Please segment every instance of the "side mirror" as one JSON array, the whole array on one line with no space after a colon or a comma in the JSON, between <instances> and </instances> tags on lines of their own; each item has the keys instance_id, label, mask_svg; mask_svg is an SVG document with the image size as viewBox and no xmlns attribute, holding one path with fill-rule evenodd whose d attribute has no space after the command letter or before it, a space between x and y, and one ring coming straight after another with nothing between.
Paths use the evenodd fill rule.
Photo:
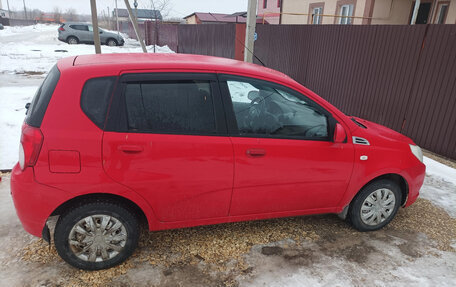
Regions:
<instances>
[{"instance_id":1,"label":"side mirror","mask_svg":"<svg viewBox=\"0 0 456 287\"><path fill-rule=\"evenodd\" d=\"M28 110L31 104L32 103L26 103L25 108Z\"/></svg>"},{"instance_id":2,"label":"side mirror","mask_svg":"<svg viewBox=\"0 0 456 287\"><path fill-rule=\"evenodd\" d=\"M345 130L341 124L337 123L336 124L334 132L334 136L333 139L334 143L344 143L346 140L347 135L346 134Z\"/></svg>"},{"instance_id":3,"label":"side mirror","mask_svg":"<svg viewBox=\"0 0 456 287\"><path fill-rule=\"evenodd\" d=\"M103 32L104 31L99 31L99 34L102 34Z\"/></svg>"}]
</instances>

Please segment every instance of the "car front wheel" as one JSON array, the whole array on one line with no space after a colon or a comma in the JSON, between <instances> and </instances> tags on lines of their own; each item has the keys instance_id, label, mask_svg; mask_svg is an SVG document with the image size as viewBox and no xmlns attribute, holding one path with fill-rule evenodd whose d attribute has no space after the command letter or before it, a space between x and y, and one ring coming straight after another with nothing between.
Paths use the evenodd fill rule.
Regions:
<instances>
[{"instance_id":1,"label":"car front wheel","mask_svg":"<svg viewBox=\"0 0 456 287\"><path fill-rule=\"evenodd\" d=\"M110 39L107 41L107 45L110 46L117 46L118 45L116 40L112 39Z\"/></svg>"},{"instance_id":2,"label":"car front wheel","mask_svg":"<svg viewBox=\"0 0 456 287\"><path fill-rule=\"evenodd\" d=\"M139 234L139 228L136 216L128 209L114 202L97 201L84 204L72 209L60 217L56 225L54 237L55 241L55 245L59 255L68 263L76 268L88 270L96 270L108 268L121 263L129 257L133 252L137 245Z\"/></svg>"},{"instance_id":3,"label":"car front wheel","mask_svg":"<svg viewBox=\"0 0 456 287\"><path fill-rule=\"evenodd\" d=\"M372 182L363 188L353 201L350 207L348 218L353 226L360 231L372 231L380 229L388 224L395 216L400 206L402 197L401 188L394 182L386 179Z\"/></svg>"}]
</instances>

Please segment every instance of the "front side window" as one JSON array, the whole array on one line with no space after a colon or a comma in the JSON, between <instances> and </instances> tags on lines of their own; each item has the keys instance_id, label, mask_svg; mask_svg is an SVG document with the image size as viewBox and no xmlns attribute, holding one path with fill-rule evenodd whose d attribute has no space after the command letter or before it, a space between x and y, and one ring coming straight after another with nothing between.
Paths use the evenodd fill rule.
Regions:
<instances>
[{"instance_id":1,"label":"front side window","mask_svg":"<svg viewBox=\"0 0 456 287\"><path fill-rule=\"evenodd\" d=\"M341 16L339 19L339 24L352 24L352 18L348 18L352 16L353 16L353 11L354 5L352 4L346 4L348 5L343 5L340 7L340 11L339 15Z\"/></svg>"},{"instance_id":2,"label":"front side window","mask_svg":"<svg viewBox=\"0 0 456 287\"><path fill-rule=\"evenodd\" d=\"M234 80L229 79L226 81L231 98L235 117L240 135L255 135L282 138L299 138L325 140L329 139L327 112L312 101L306 97L296 92L284 87L258 80Z\"/></svg>"},{"instance_id":3,"label":"front side window","mask_svg":"<svg viewBox=\"0 0 456 287\"><path fill-rule=\"evenodd\" d=\"M216 133L215 115L214 111L211 86L209 81L192 80L179 80L177 81L163 81L137 82L127 83L125 89L125 97L127 113L128 127L130 131L157 133L201 134L212 134Z\"/></svg>"}]
</instances>

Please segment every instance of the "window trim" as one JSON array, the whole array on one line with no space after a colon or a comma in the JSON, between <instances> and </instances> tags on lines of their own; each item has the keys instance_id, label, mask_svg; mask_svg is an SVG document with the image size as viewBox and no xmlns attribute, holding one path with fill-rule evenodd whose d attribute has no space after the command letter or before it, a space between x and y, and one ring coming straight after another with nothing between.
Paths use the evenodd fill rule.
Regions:
<instances>
[{"instance_id":1,"label":"window trim","mask_svg":"<svg viewBox=\"0 0 456 287\"><path fill-rule=\"evenodd\" d=\"M321 14L324 14L324 10L325 2L317 2L313 3L310 3L309 6L309 11L308 24L313 24L312 17L314 9L319 8L321 8ZM322 24L323 22L323 16L320 16L320 23L318 24Z\"/></svg>"},{"instance_id":2,"label":"window trim","mask_svg":"<svg viewBox=\"0 0 456 287\"><path fill-rule=\"evenodd\" d=\"M433 24L438 24L437 22L441 12L441 10L443 6L447 6L447 8L445 12L445 14L443 18L443 23L440 24L445 24L446 22L447 17L450 6L450 1L440 1L435 4L437 4L436 8L436 12L435 12Z\"/></svg>"},{"instance_id":3,"label":"window trim","mask_svg":"<svg viewBox=\"0 0 456 287\"><path fill-rule=\"evenodd\" d=\"M330 112L315 101L310 97L296 90L275 82L256 78L232 74L219 73L218 75L220 88L222 95L222 101L225 109L228 132L229 136L234 137L257 138L279 139L296 140L303 140L318 141L333 142L334 131L337 121L334 117L331 112ZM254 134L241 134L238 129L237 122L227 82L229 80L251 82L255 81L258 82L262 82L266 85L283 90L293 95L305 97L311 104L327 117L328 127L328 136L319 138L315 137L293 136L276 135Z\"/></svg>"},{"instance_id":4,"label":"window trim","mask_svg":"<svg viewBox=\"0 0 456 287\"><path fill-rule=\"evenodd\" d=\"M335 13L336 17L334 17L334 24L349 25L353 25L355 19L353 18L347 18L350 19L350 24L342 24L340 23L342 18L340 15L342 7L342 6L347 5L353 5L353 9L351 17L352 15L353 17L356 13L356 8L357 0L339 0L336 5L336 9Z\"/></svg>"},{"instance_id":5,"label":"window trim","mask_svg":"<svg viewBox=\"0 0 456 287\"><path fill-rule=\"evenodd\" d=\"M225 115L221 101L220 89L217 80L216 74L196 72L172 72L160 73L146 72L142 73L136 71L131 73L127 72L120 76L116 90L114 93L114 99L112 104L112 108L108 111L108 118L105 131L124 133L155 134L191 135L198 136L219 136L227 134L227 129ZM200 80L209 82L211 87L215 124L216 128L214 133L197 133L167 132L133 131L128 129L127 111L125 95L125 92L127 84L133 82L169 81L178 81L180 80Z\"/></svg>"}]
</instances>

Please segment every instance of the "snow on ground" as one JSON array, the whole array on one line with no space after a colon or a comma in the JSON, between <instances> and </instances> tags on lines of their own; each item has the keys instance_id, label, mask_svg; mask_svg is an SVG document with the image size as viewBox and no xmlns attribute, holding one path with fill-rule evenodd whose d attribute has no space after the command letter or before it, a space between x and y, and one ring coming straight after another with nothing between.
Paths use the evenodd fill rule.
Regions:
<instances>
[{"instance_id":1,"label":"snow on ground","mask_svg":"<svg viewBox=\"0 0 456 287\"><path fill-rule=\"evenodd\" d=\"M12 72L16 73L33 72L47 72L60 58L77 55L94 54L94 46L84 44L72 45L62 42L57 39L58 34L57 30L59 26L48 24L37 24L37 25L21 27L12 27L6 26L4 30L0 31L0 72ZM141 48L138 41L131 39L126 35L122 34L125 40L124 46L118 47L111 47L102 45L102 53L129 53L142 52ZM162 47L156 46L157 53L174 53L166 46ZM148 52L153 52L153 45L147 47Z\"/></svg>"},{"instance_id":2,"label":"snow on ground","mask_svg":"<svg viewBox=\"0 0 456 287\"><path fill-rule=\"evenodd\" d=\"M420 191L420 197L427 199L446 210L447 213L454 218L456 218L456 169L450 167L427 157L424 157L424 162L426 166L426 176L423 187Z\"/></svg>"},{"instance_id":3,"label":"snow on ground","mask_svg":"<svg viewBox=\"0 0 456 287\"><path fill-rule=\"evenodd\" d=\"M2 132L0 138L0 169L11 169L18 160L18 153L21 130L21 126L25 116L25 104L31 101L32 98L37 89L37 86L30 86L20 87L15 86L11 87L0 87L0 125L2 128Z\"/></svg>"}]
</instances>

